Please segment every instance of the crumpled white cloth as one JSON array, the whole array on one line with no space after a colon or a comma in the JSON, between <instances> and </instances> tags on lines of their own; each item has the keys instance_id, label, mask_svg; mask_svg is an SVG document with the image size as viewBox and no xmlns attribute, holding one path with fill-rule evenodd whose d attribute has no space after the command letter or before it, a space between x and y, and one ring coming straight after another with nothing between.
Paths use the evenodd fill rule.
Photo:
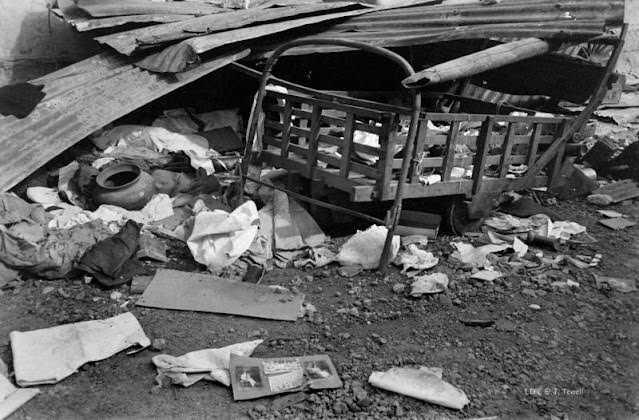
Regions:
<instances>
[{"instance_id":1,"label":"crumpled white cloth","mask_svg":"<svg viewBox=\"0 0 639 420\"><path fill-rule=\"evenodd\" d=\"M187 241L187 245L196 261L207 266L209 270L216 270L231 265L245 252L249 249L258 232L260 221L255 203L251 201L247 201L230 213L221 210L203 211L196 215L192 232Z\"/></svg>"},{"instance_id":2,"label":"crumpled white cloth","mask_svg":"<svg viewBox=\"0 0 639 420\"><path fill-rule=\"evenodd\" d=\"M140 211L129 211L117 206L103 204L93 212L88 211L76 206L72 206L68 205L61 209L50 211L54 218L48 222L48 228L66 229L98 219L102 220L106 223L114 222L119 225L123 225L128 220L132 220L140 224L145 225L174 215L171 197L165 194L156 194Z\"/></svg>"},{"instance_id":3,"label":"crumpled white cloth","mask_svg":"<svg viewBox=\"0 0 639 420\"><path fill-rule=\"evenodd\" d=\"M519 218L511 215L498 213L496 216L488 218L484 221L484 224L500 232L507 233L520 233L530 231L534 231L544 236L568 240L573 235L586 232L586 228L576 222L564 221L558 221L552 222L550 218L544 214L539 214L525 218Z\"/></svg>"},{"instance_id":4,"label":"crumpled white cloth","mask_svg":"<svg viewBox=\"0 0 639 420\"><path fill-rule=\"evenodd\" d=\"M258 345L264 341L260 339L231 345L216 349L205 349L188 353L178 357L164 354L155 356L151 359L157 369L158 374L156 378L157 383L161 385L164 378L168 378L172 384L178 384L187 387L203 379L205 380L216 381L228 386L231 384L231 380L229 371L230 359L230 355L234 354L242 356L250 356Z\"/></svg>"},{"instance_id":5,"label":"crumpled white cloth","mask_svg":"<svg viewBox=\"0 0 639 420\"><path fill-rule=\"evenodd\" d=\"M380 260L387 234L387 228L383 226L373 225L364 231L359 231L348 239L341 248L336 258L341 265L359 265L366 269L375 269L379 267ZM396 255L400 246L400 238L397 234L393 236L391 250L391 261Z\"/></svg>"},{"instance_id":6,"label":"crumpled white cloth","mask_svg":"<svg viewBox=\"0 0 639 420\"><path fill-rule=\"evenodd\" d=\"M105 320L86 321L26 332L12 331L10 336L16 382L20 386L29 386L41 384L54 384L76 372L79 367L88 362L103 360L136 344L146 348L151 343L138 321L132 313L127 312Z\"/></svg>"},{"instance_id":7,"label":"crumpled white cloth","mask_svg":"<svg viewBox=\"0 0 639 420\"><path fill-rule=\"evenodd\" d=\"M447 290L449 282L448 276L444 273L433 273L414 277L414 281L411 285L411 296L416 297L426 294L439 293Z\"/></svg>"},{"instance_id":8,"label":"crumpled white cloth","mask_svg":"<svg viewBox=\"0 0 639 420\"><path fill-rule=\"evenodd\" d=\"M430 269L439 263L439 259L432 254L431 252L419 249L415 244L410 244L405 251L398 252L397 261L403 266L402 273L404 273L410 269L421 270Z\"/></svg>"},{"instance_id":9,"label":"crumpled white cloth","mask_svg":"<svg viewBox=\"0 0 639 420\"><path fill-rule=\"evenodd\" d=\"M104 155L112 155L127 154L132 151L142 156L146 154L150 157L154 158L166 152L183 152L190 158L192 167L196 169L202 168L206 171L207 175L215 172L211 158L217 156L216 152L210 149L206 138L193 134L182 134L173 132L161 127L156 127L133 125L123 125L114 128L100 137L92 140L98 147L104 149Z\"/></svg>"}]
</instances>

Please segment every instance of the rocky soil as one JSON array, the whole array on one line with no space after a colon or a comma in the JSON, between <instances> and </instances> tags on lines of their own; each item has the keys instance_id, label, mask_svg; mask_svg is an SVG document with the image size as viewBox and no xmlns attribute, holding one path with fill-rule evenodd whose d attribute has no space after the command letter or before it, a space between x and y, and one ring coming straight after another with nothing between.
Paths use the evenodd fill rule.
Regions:
<instances>
[{"instance_id":1,"label":"rocky soil","mask_svg":"<svg viewBox=\"0 0 639 420\"><path fill-rule=\"evenodd\" d=\"M286 395L246 402L233 402L230 389L213 383L199 383L191 387L155 388L151 349L130 356L122 353L100 362L87 364L76 374L55 385L41 387L41 394L17 411L13 419L78 418L218 418L222 419L395 418L444 419L468 418L639 419L639 292L624 294L608 289L596 289L593 274L636 278L639 268L639 242L637 226L616 232L596 223L601 217L593 206L582 202L561 202L553 209L566 219L582 223L598 243L570 246L566 254L604 255L600 266L581 270L569 265L540 270L515 270L493 283L469 280L470 269L450 259L452 237L443 236L427 247L440 257L440 264L430 271L447 273L451 281L448 292L417 298L409 297L410 281L394 267L385 273L365 272L352 278L340 277L335 266L311 271L288 269L270 271L262 281L302 291L318 312L292 323L201 313L137 308L127 285L115 291L104 291L79 279L48 281L27 278L0 295L0 357L11 365L9 333L110 316L129 310L137 316L149 337L166 340L159 350L174 355L208 347L219 347L261 336L265 341L253 354L258 357L290 356L328 353L345 383L344 389ZM466 392L471 403L459 412L373 388L366 382L371 371L412 365L443 367L444 379ZM196 270L186 248L175 245L168 267L186 270ZM610 208L634 216L639 216L639 203L631 202ZM483 319L495 322L486 327L464 325L466 319ZM559 288L551 283L568 279L578 282L579 288ZM158 266L149 264L149 274Z\"/></svg>"}]
</instances>

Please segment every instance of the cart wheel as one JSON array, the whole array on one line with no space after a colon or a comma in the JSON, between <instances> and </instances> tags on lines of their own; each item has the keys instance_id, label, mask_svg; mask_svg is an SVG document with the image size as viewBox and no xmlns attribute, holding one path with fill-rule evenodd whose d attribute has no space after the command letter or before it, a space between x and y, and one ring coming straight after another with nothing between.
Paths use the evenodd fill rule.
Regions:
<instances>
[{"instance_id":1,"label":"cart wheel","mask_svg":"<svg viewBox=\"0 0 639 420\"><path fill-rule=\"evenodd\" d=\"M462 200L452 200L449 204L445 212L444 217L445 226L450 233L457 236L461 236L463 233L477 229L483 221L483 218L477 219L470 219L468 215L468 211L466 203Z\"/></svg>"}]
</instances>

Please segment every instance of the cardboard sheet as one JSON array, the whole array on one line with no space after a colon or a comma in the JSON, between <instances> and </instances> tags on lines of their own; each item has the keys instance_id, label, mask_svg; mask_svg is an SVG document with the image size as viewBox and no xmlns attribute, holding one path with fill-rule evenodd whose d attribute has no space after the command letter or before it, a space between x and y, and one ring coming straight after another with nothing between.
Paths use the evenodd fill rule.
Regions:
<instances>
[{"instance_id":1,"label":"cardboard sheet","mask_svg":"<svg viewBox=\"0 0 639 420\"><path fill-rule=\"evenodd\" d=\"M137 304L141 306L179 310L188 310L239 315L261 318L290 321L296 321L305 295L277 291L269 287L247 283L233 283L215 276L171 270L158 270Z\"/></svg>"}]
</instances>

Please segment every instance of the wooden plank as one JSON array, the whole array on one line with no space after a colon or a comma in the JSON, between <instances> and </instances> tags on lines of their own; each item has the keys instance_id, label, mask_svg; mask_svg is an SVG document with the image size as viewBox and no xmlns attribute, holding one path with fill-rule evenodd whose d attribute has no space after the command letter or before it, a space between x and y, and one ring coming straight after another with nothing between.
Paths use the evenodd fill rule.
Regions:
<instances>
[{"instance_id":1,"label":"wooden plank","mask_svg":"<svg viewBox=\"0 0 639 420\"><path fill-rule=\"evenodd\" d=\"M508 172L508 168L510 163L509 160L512 150L514 141L515 133L516 123L509 123L506 136L502 144L503 149L500 164L499 178L505 177Z\"/></svg>"},{"instance_id":2,"label":"wooden plank","mask_svg":"<svg viewBox=\"0 0 639 420\"><path fill-rule=\"evenodd\" d=\"M376 191L377 197L382 200L390 199L390 182L392 174L393 158L394 148L389 140L389 134L396 131L399 118L386 118L382 125L386 129L386 133L384 136L380 136L380 156L376 165L378 169L378 174L376 182ZM403 157L407 159L411 157Z\"/></svg>"},{"instance_id":3,"label":"wooden plank","mask_svg":"<svg viewBox=\"0 0 639 420\"><path fill-rule=\"evenodd\" d=\"M473 184L472 191L474 195L481 190L485 168L486 159L490 140L495 123L495 119L492 117L488 117L488 119L483 123L478 140L477 149L473 164L474 166L472 178Z\"/></svg>"},{"instance_id":4,"label":"wooden plank","mask_svg":"<svg viewBox=\"0 0 639 420\"><path fill-rule=\"evenodd\" d=\"M295 321L298 317L300 308L305 295L278 291L266 286L240 282L230 282L222 278L204 274L171 270L158 270L136 305L146 307L219 313L287 321Z\"/></svg>"},{"instance_id":5,"label":"wooden plank","mask_svg":"<svg viewBox=\"0 0 639 420\"><path fill-rule=\"evenodd\" d=\"M561 169L564 160L566 147L567 143L564 143L562 147L558 149L556 156L551 161L548 166L547 170L549 171L549 187L554 186L558 181L561 174ZM567 134L570 127L569 123L564 123L561 128L558 132L557 138L560 138Z\"/></svg>"},{"instance_id":6,"label":"wooden plank","mask_svg":"<svg viewBox=\"0 0 639 420\"><path fill-rule=\"evenodd\" d=\"M282 132L282 148L281 153L282 157L286 158L288 156L291 130L292 103L288 100L285 105L285 109L283 117L283 124L284 128Z\"/></svg>"},{"instance_id":7,"label":"wooden plank","mask_svg":"<svg viewBox=\"0 0 639 420\"><path fill-rule=\"evenodd\" d=\"M446 181L450 180L451 173L454 166L455 154L455 149L460 136L459 137L459 133L460 121L455 121L451 123L451 126L447 138L445 154L444 155L442 171L442 180Z\"/></svg>"},{"instance_id":8,"label":"wooden plank","mask_svg":"<svg viewBox=\"0 0 639 420\"><path fill-rule=\"evenodd\" d=\"M409 182L412 183L418 182L419 177L421 173L420 159L423 157L426 140L425 135L421 135L423 126L427 126L427 122L424 122L418 119L417 128L417 133L415 143L415 148L413 153L414 159L412 159L409 169ZM399 168L401 169L401 164ZM392 165L395 167L395 164Z\"/></svg>"},{"instance_id":9,"label":"wooden plank","mask_svg":"<svg viewBox=\"0 0 639 420\"><path fill-rule=\"evenodd\" d=\"M631 180L625 180L621 181L615 182L606 185L592 192L592 194L602 194L609 195L612 199L614 203L620 202L626 200L637 197L639 197L639 188L635 182Z\"/></svg>"},{"instance_id":10,"label":"wooden plank","mask_svg":"<svg viewBox=\"0 0 639 420\"><path fill-rule=\"evenodd\" d=\"M405 198L419 198L458 195L462 195L469 198L473 196L472 188L474 183L469 179L461 179L427 185L419 184L407 184L405 187ZM517 178L485 178L482 183L482 193L499 192L513 190ZM531 187L541 187L547 185L547 176L537 176L532 179ZM357 187L359 196L366 196L366 188L373 188L368 186ZM397 181L392 181L389 186L390 194L395 193L397 186Z\"/></svg>"},{"instance_id":11,"label":"wooden plank","mask_svg":"<svg viewBox=\"0 0 639 420\"><path fill-rule=\"evenodd\" d=\"M420 165L423 168L441 168L444 164L444 158L440 157L428 158L421 158ZM465 157L455 157L453 161L453 166L464 167L474 164L474 156L467 156ZM511 164L519 164L527 162L527 156L523 155L510 155L504 163ZM487 155L485 162L485 166L497 165L501 165L502 155ZM397 162L394 163L394 168L397 168ZM398 159L394 160L398 161Z\"/></svg>"},{"instance_id":12,"label":"wooden plank","mask_svg":"<svg viewBox=\"0 0 639 420\"><path fill-rule=\"evenodd\" d=\"M425 136L425 142L428 146L437 145L445 145L447 141L447 134L443 134L439 135ZM458 135L459 138L456 144L461 145L474 146L478 136L466 135ZM513 143L514 145L523 144L529 144L531 139L531 135L514 135ZM552 135L540 135L538 144L551 144L556 137ZM494 134L491 140L492 144L502 144L505 139L505 135Z\"/></svg>"},{"instance_id":13,"label":"wooden plank","mask_svg":"<svg viewBox=\"0 0 639 420\"><path fill-rule=\"evenodd\" d=\"M344 129L344 138L342 150L342 160L340 170L340 176L347 177L349 172L351 161L351 153L353 142L354 127L355 119L354 114L349 113L347 117Z\"/></svg>"},{"instance_id":14,"label":"wooden plank","mask_svg":"<svg viewBox=\"0 0 639 420\"><path fill-rule=\"evenodd\" d=\"M320 117L322 114L322 107L318 104L314 104L312 109L311 128L311 132L309 136L308 151L308 164L311 171L311 179L314 179L313 175L313 171L316 169L317 163L318 145L319 133L321 125L321 121Z\"/></svg>"},{"instance_id":15,"label":"wooden plank","mask_svg":"<svg viewBox=\"0 0 639 420\"><path fill-rule=\"evenodd\" d=\"M538 148L540 135L541 137L542 124L534 124L533 131L529 148L527 161L526 165L530 168L533 164L535 162Z\"/></svg>"},{"instance_id":16,"label":"wooden plank","mask_svg":"<svg viewBox=\"0 0 639 420\"><path fill-rule=\"evenodd\" d=\"M390 115L390 113L371 108L367 108L316 98L311 98L307 95L274 91L270 91L270 96L287 101L300 102L308 102L311 104L319 104L324 110L337 110L346 113L353 113L360 117L366 117L375 120L380 120Z\"/></svg>"}]
</instances>

